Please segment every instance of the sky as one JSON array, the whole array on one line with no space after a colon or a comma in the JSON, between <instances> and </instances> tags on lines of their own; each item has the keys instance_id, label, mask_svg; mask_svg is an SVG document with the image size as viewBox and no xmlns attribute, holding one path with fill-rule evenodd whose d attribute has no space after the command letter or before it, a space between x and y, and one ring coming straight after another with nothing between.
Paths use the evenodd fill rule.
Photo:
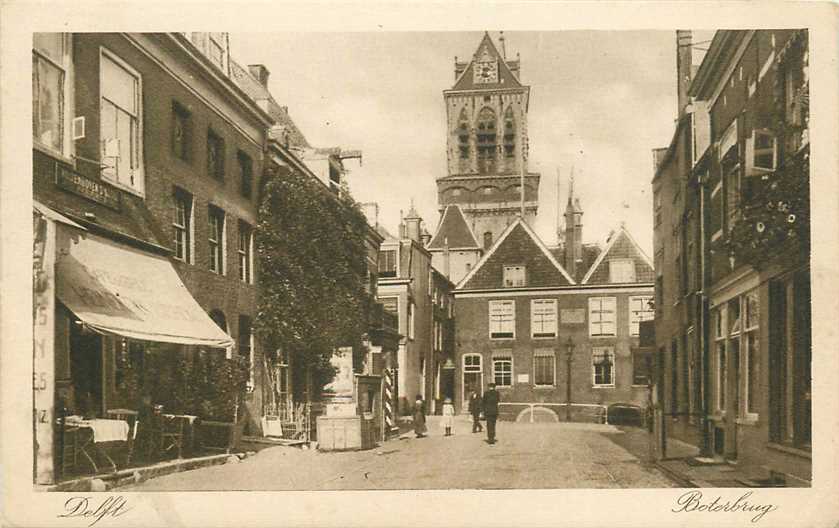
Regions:
<instances>
[{"instance_id":1,"label":"sky","mask_svg":"<svg viewBox=\"0 0 839 528\"><path fill-rule=\"evenodd\" d=\"M435 179L446 175L446 131L443 92L454 84L454 57L464 60L475 52L483 32L246 33L230 35L231 56L241 64L264 64L270 71L269 88L280 105L288 106L290 115L312 146L362 150L362 163L349 159L347 180L356 201L379 203L381 225L395 233L401 210L407 212L412 201L433 234L439 220ZM557 173L560 177L560 210L564 210L569 175L574 167L575 193L583 207L583 241L601 243L622 221L645 252L652 256L652 149L669 145L676 115L675 31L596 31L504 32L508 59L521 55L521 81L531 87L528 120L530 147L529 170L541 173L539 214L533 228L549 246L556 242L557 208ZM490 32L497 46L500 33Z\"/></svg>"}]
</instances>

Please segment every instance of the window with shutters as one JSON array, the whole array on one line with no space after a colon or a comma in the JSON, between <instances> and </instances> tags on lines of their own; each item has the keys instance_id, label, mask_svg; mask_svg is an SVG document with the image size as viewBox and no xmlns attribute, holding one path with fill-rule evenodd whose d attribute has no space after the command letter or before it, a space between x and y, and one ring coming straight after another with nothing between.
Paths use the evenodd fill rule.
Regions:
<instances>
[{"instance_id":1,"label":"window with shutters","mask_svg":"<svg viewBox=\"0 0 839 528\"><path fill-rule=\"evenodd\" d=\"M496 301L489 301L489 320L490 338L495 339L511 339L515 338L515 301L511 300L498 300Z\"/></svg>"},{"instance_id":2,"label":"window with shutters","mask_svg":"<svg viewBox=\"0 0 839 528\"><path fill-rule=\"evenodd\" d=\"M556 299L538 299L531 301L531 334L533 338L555 338L557 334L557 303Z\"/></svg>"},{"instance_id":3,"label":"window with shutters","mask_svg":"<svg viewBox=\"0 0 839 528\"><path fill-rule=\"evenodd\" d=\"M594 337L611 336L616 336L616 297L597 297L589 299L589 324L590 336Z\"/></svg>"}]
</instances>

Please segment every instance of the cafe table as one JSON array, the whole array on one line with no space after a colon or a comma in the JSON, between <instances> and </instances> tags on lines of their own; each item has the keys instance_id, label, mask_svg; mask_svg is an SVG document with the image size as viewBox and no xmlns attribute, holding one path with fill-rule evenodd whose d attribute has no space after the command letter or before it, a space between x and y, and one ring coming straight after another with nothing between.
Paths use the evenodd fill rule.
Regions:
<instances>
[{"instance_id":1,"label":"cafe table","mask_svg":"<svg viewBox=\"0 0 839 528\"><path fill-rule=\"evenodd\" d=\"M93 467L94 471L98 473L99 469L93 457L98 453L105 457L111 465L115 473L117 465L101 445L108 443L123 443L128 441L129 426L127 421L114 419L84 419L78 416L67 416L65 420L65 426L69 428L88 429L92 434L77 444L75 448L77 453L84 455Z\"/></svg>"}]
</instances>

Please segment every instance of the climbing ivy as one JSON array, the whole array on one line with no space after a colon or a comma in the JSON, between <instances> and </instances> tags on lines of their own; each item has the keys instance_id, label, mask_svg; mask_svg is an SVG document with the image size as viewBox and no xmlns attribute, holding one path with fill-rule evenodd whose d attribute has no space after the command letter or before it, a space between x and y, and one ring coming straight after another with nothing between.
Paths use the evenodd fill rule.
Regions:
<instances>
[{"instance_id":1,"label":"climbing ivy","mask_svg":"<svg viewBox=\"0 0 839 528\"><path fill-rule=\"evenodd\" d=\"M255 327L268 351L282 349L290 351L296 366L295 373L307 368L311 372L314 393L319 394L322 387L333 379L335 372L329 360L338 346L350 346L360 351L372 307L371 297L365 291L367 271L366 237L368 228L364 214L345 189L339 195L335 195L309 176L295 171L281 176L273 175L266 181L261 201L259 225L256 234L256 249L260 272L260 298Z\"/></svg>"},{"instance_id":2,"label":"climbing ivy","mask_svg":"<svg viewBox=\"0 0 839 528\"><path fill-rule=\"evenodd\" d=\"M791 123L787 118L782 70L795 67L799 72L807 67L807 31L798 31L790 38L773 67L775 71L774 101L769 114L771 129L778 140L781 153L781 164L775 172L763 175L745 190L740 220L734 224L727 242L729 254L738 261L746 263L758 269L784 259L809 259L810 245L810 172L809 147L799 148L808 120L809 85L805 80L797 89L795 96L801 106L801 114L797 123Z\"/></svg>"}]
</instances>

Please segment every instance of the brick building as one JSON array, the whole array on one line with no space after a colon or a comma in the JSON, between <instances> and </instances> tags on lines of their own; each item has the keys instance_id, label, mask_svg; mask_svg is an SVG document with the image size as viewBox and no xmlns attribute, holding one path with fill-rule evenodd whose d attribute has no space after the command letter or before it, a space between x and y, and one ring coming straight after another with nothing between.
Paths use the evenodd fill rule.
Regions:
<instances>
[{"instance_id":1,"label":"brick building","mask_svg":"<svg viewBox=\"0 0 839 528\"><path fill-rule=\"evenodd\" d=\"M495 382L502 397L501 418L513 420L601 420L609 404L620 403L644 406L647 398L648 364L646 357L638 353L638 323L652 317L650 304L653 290L653 266L623 226L613 232L602 252L587 245L594 261L575 278L570 275L554 254L522 219L516 219L502 234L473 270L455 288L456 332L456 365L455 390L458 410L465 411L468 395L473 389L481 393L488 382ZM574 223L572 237L582 238L582 224Z\"/></svg>"},{"instance_id":2,"label":"brick building","mask_svg":"<svg viewBox=\"0 0 839 528\"><path fill-rule=\"evenodd\" d=\"M256 219L263 150L271 120L229 77L229 53L226 34L166 34L84 33L80 34L35 34L33 46L33 174L37 235L44 224L58 220L58 235L44 243L61 246L54 256L55 298L47 295L40 309L54 324L55 332L45 332L53 350L42 358L45 383L36 392L36 405L53 415L53 399L69 412L103 417L116 407L136 408L137 401L126 401L125 368L143 369L148 352L192 358L212 353L243 356L250 366L259 361L260 349L251 331L259 277L253 257L252 237ZM54 476L47 460L52 444L39 429L37 482L49 482ZM260 394L250 391L246 403L249 425L255 427ZM251 367L250 387L258 382Z\"/></svg>"},{"instance_id":3,"label":"brick building","mask_svg":"<svg viewBox=\"0 0 839 528\"><path fill-rule=\"evenodd\" d=\"M809 485L811 477L811 416L810 371L811 343L809 241L808 40L806 30L717 31L698 70L691 68L691 32L678 31L678 122L670 147L655 151L656 170L653 182L655 226L657 379L659 402L664 414L659 439L673 437L696 445L698 453L732 463L754 479L749 484Z\"/></svg>"}]
</instances>

